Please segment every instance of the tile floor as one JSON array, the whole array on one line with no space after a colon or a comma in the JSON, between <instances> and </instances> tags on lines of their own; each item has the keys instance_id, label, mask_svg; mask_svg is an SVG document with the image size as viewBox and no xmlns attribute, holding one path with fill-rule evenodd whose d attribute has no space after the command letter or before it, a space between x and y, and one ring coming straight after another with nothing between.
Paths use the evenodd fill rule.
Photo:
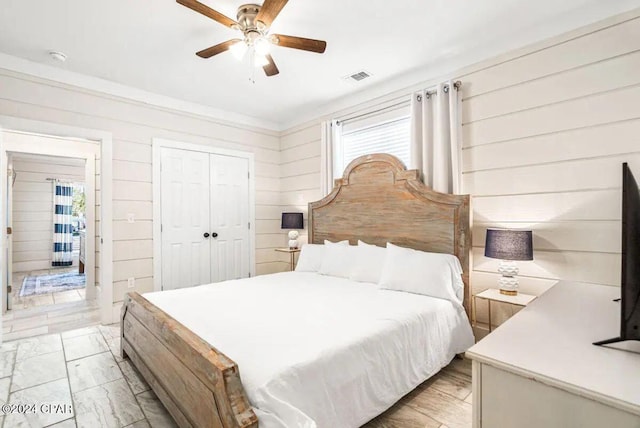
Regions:
<instances>
[{"instance_id":1,"label":"tile floor","mask_svg":"<svg viewBox=\"0 0 640 428\"><path fill-rule=\"evenodd\" d=\"M70 330L99 324L99 308L97 302L93 300L89 301L85 300L85 289L77 289L18 298L19 286L13 286L13 309L4 314L2 320L3 341L9 341L51 333L57 333ZM55 269L22 273L14 273L14 284L21 284L25 275L56 273L63 273L77 268Z\"/></svg>"},{"instance_id":2,"label":"tile floor","mask_svg":"<svg viewBox=\"0 0 640 428\"><path fill-rule=\"evenodd\" d=\"M174 422L158 399L128 360L122 360L119 356L120 337L118 324L107 326L95 326L8 342L0 346L0 403L50 403L66 405L66 413L32 413L27 415L13 414L0 416L0 426L9 427L23 426L40 427L175 427ZM366 428L469 428L471 424L471 365L469 360L454 359L447 367L403 398L384 414L365 425Z\"/></svg>"},{"instance_id":3,"label":"tile floor","mask_svg":"<svg viewBox=\"0 0 640 428\"><path fill-rule=\"evenodd\" d=\"M12 282L12 310L16 310L29 309L35 307L63 303L74 302L84 300L85 296L85 288L79 289L20 297L19 294L25 277L30 276L60 274L77 271L78 267L75 266L66 268L55 268L25 272L14 272Z\"/></svg>"},{"instance_id":4,"label":"tile floor","mask_svg":"<svg viewBox=\"0 0 640 428\"><path fill-rule=\"evenodd\" d=\"M0 404L35 403L49 403L60 406L57 412L39 412L26 414L9 414L0 416L0 426L7 427L27 426L32 427L175 427L173 421L155 395L128 360L124 362L119 356L119 325L94 326L53 334L7 342L0 347Z\"/></svg>"},{"instance_id":5,"label":"tile floor","mask_svg":"<svg viewBox=\"0 0 640 428\"><path fill-rule=\"evenodd\" d=\"M9 341L51 333L57 333L85 327L98 325L100 317L98 303L94 300L90 301L83 300L76 302L62 303L55 305L40 306L28 309L9 311L3 315L2 322L3 341Z\"/></svg>"}]
</instances>

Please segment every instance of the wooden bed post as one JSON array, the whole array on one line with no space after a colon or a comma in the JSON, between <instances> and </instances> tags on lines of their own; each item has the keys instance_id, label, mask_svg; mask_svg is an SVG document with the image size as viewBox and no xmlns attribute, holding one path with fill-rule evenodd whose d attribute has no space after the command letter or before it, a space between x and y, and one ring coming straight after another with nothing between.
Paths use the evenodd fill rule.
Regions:
<instances>
[{"instance_id":1,"label":"wooden bed post","mask_svg":"<svg viewBox=\"0 0 640 428\"><path fill-rule=\"evenodd\" d=\"M257 428L258 420L249 403L242 386L238 367L234 362L185 327L180 323L137 293L128 293L122 312L122 355L129 358L140 372L180 427L210 428Z\"/></svg>"}]
</instances>

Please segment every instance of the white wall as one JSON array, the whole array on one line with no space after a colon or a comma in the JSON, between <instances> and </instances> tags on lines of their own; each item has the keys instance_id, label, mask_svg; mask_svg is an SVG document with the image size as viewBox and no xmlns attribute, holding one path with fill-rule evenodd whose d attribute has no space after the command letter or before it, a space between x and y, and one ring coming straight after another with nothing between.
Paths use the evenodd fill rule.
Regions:
<instances>
[{"instance_id":1,"label":"white wall","mask_svg":"<svg viewBox=\"0 0 640 428\"><path fill-rule=\"evenodd\" d=\"M560 279L618 286L620 276L620 209L621 163L628 160L636 175L640 174L640 9L469 67L442 77L462 81L463 115L463 191L472 195L473 221L473 252L471 282L474 293L496 286L498 261L483 257L486 227L530 228L534 230L534 262L520 262L521 291L539 295ZM324 117L284 132L281 143L282 205L306 209L306 203L320 198L320 122ZM512 309L504 306L496 310L494 322L500 323ZM405 92L433 85L437 79L420 83ZM479 308L480 319L486 321L485 306ZM350 111L363 110L364 105L355 105ZM329 117L345 114L342 110Z\"/></svg>"},{"instance_id":2,"label":"white wall","mask_svg":"<svg viewBox=\"0 0 640 428\"><path fill-rule=\"evenodd\" d=\"M636 174L640 174L640 20L636 16L592 28L577 36L557 39L542 47L536 47L513 58L458 77L463 82L463 188L473 195L474 229L474 249L472 283L475 291L495 286L497 261L483 256L486 227L531 228L534 232L534 262L519 263L522 291L538 295L558 280L570 280L616 286L620 284L621 164L627 160ZM497 323L504 314L496 311Z\"/></svg>"},{"instance_id":3,"label":"white wall","mask_svg":"<svg viewBox=\"0 0 640 428\"><path fill-rule=\"evenodd\" d=\"M153 289L152 272L152 217L151 144L154 137L251 152L255 155L256 190L256 270L258 274L284 270L288 264L279 261L273 248L283 245L279 238L284 236L276 225L280 215L279 135L274 132L221 122L188 114L155 107L75 88L70 86L0 69L0 115L4 115L110 132L113 136L113 249L114 311L118 310L126 292L131 291L127 286L127 277L136 277L136 291L145 292ZM127 223L127 214L131 212L135 213L137 221L133 224Z\"/></svg>"},{"instance_id":4,"label":"white wall","mask_svg":"<svg viewBox=\"0 0 640 428\"><path fill-rule=\"evenodd\" d=\"M13 222L13 272L21 272L51 268L51 262L53 242L53 183L46 178L56 178L82 184L85 180L85 175L83 161L70 161L52 157L28 158L18 158L14 155L12 159L13 170L17 174L13 190L13 202L12 206ZM77 265L77 258L73 263Z\"/></svg>"},{"instance_id":5,"label":"white wall","mask_svg":"<svg viewBox=\"0 0 640 428\"><path fill-rule=\"evenodd\" d=\"M281 177L281 201L283 211L304 212L305 229L307 225L308 203L322 198L320 187L321 180L320 175L321 162L320 158L321 136L321 128L319 123L314 123L309 126L304 126L299 129L284 132L281 138L281 161L280 165ZM307 234L302 232L298 242L307 243Z\"/></svg>"}]
</instances>

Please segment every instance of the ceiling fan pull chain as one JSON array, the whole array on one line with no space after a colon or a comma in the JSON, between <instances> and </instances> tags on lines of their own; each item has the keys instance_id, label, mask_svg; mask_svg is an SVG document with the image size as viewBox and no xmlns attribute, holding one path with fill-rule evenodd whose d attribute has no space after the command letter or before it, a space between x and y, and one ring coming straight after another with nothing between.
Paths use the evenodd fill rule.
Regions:
<instances>
[{"instance_id":1,"label":"ceiling fan pull chain","mask_svg":"<svg viewBox=\"0 0 640 428\"><path fill-rule=\"evenodd\" d=\"M255 85L255 56L252 54L250 54L250 61L251 75L249 79L251 83Z\"/></svg>"}]
</instances>

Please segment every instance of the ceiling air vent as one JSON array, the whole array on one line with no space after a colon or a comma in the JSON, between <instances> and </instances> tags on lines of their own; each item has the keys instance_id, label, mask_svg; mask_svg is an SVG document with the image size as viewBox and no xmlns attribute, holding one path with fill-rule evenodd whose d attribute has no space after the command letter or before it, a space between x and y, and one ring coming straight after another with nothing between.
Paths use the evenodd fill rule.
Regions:
<instances>
[{"instance_id":1,"label":"ceiling air vent","mask_svg":"<svg viewBox=\"0 0 640 428\"><path fill-rule=\"evenodd\" d=\"M362 71L357 72L348 76L344 77L345 80L352 82L359 82L372 76L372 74L366 71L362 70Z\"/></svg>"}]
</instances>

